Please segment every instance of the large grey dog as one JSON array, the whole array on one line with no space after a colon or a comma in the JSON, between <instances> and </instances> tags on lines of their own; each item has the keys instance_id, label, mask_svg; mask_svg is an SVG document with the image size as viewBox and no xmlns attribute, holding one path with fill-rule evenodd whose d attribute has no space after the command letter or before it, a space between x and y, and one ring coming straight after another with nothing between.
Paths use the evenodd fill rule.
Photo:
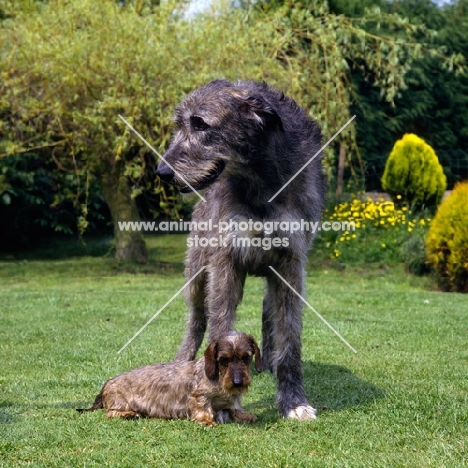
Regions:
<instances>
[{"instance_id":1,"label":"large grey dog","mask_svg":"<svg viewBox=\"0 0 468 468\"><path fill-rule=\"evenodd\" d=\"M279 273L297 293L304 293L304 270L310 245L314 234L306 229L292 233L283 222L318 222L324 205L325 184L319 156L310 161L320 149L321 129L295 101L264 83L241 81L234 83L224 80L216 80L192 92L177 108L175 114L176 129L171 142L157 170L160 179L175 185L183 193L205 189L204 198L194 209L192 223L199 223L191 230L186 266L186 277L191 279L202 266L206 267L187 288L190 312L187 333L175 360L193 360L202 341L208 324L211 340L217 339L232 330L237 306L241 303L246 274L266 277L266 293L263 303L262 326L263 368L276 373L278 383L277 402L283 416L307 420L316 417L316 411L308 402L304 391L301 357L302 304L296 294L275 272ZM269 201L302 167L304 169L273 200ZM214 228L210 231L200 228L201 222L210 222ZM270 226L268 230L259 228L259 222ZM225 230L220 234L215 228L222 225ZM251 230L244 230L250 220Z\"/></svg>"}]
</instances>

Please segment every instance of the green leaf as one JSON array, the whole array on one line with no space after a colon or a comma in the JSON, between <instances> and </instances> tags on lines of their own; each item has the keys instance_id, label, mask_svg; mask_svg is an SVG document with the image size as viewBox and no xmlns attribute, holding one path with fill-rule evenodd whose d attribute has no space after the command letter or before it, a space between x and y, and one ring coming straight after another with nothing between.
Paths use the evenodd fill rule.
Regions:
<instances>
[{"instance_id":1,"label":"green leaf","mask_svg":"<svg viewBox=\"0 0 468 468\"><path fill-rule=\"evenodd\" d=\"M10 193L4 193L2 196L2 201L4 205L10 205L11 203L11 198L9 194Z\"/></svg>"}]
</instances>

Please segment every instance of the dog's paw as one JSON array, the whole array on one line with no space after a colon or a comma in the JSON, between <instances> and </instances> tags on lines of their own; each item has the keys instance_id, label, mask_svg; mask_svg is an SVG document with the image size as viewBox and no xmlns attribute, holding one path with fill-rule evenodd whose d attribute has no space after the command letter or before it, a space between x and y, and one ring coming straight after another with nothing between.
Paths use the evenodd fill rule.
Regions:
<instances>
[{"instance_id":1,"label":"dog's paw","mask_svg":"<svg viewBox=\"0 0 468 468\"><path fill-rule=\"evenodd\" d=\"M253 415L243 410L235 410L233 413L233 417L235 421L242 422L247 422L252 423L250 422L255 422L257 418Z\"/></svg>"},{"instance_id":2,"label":"dog's paw","mask_svg":"<svg viewBox=\"0 0 468 468\"><path fill-rule=\"evenodd\" d=\"M231 415L229 411L227 410L220 410L216 415L215 420L217 423L222 424L232 421Z\"/></svg>"},{"instance_id":3,"label":"dog's paw","mask_svg":"<svg viewBox=\"0 0 468 468\"><path fill-rule=\"evenodd\" d=\"M287 418L294 419L304 420L311 419L316 419L317 417L317 410L312 407L313 406L307 405L302 405L290 410L287 414Z\"/></svg>"}]
</instances>

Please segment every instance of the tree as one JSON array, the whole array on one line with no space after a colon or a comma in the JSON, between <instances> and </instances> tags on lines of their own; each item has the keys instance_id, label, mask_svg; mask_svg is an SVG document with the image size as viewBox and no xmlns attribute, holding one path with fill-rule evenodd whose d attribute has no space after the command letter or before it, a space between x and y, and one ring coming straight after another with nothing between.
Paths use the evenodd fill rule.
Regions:
<instances>
[{"instance_id":1,"label":"tree","mask_svg":"<svg viewBox=\"0 0 468 468\"><path fill-rule=\"evenodd\" d=\"M277 20L280 26L288 21L294 32L285 29L285 36L295 41L295 50L302 49L300 68L306 71L307 80L312 69L321 74L322 82L314 77L309 81L320 84L321 98L310 106L319 114L326 112L332 99L336 105L346 103L343 107L324 118L334 129L339 128L339 122L344 123L346 115L357 114L356 125L357 135L352 131L347 135L342 135L337 142L343 160L344 146L348 146L347 162L355 181L359 184L359 172L371 172L373 165L377 170L375 174L378 188L385 160L396 138L388 112L398 108L396 104L407 86L413 66L420 59L434 60L440 67L461 69L460 63L463 59L460 54L445 53L432 39L436 33L420 21L413 24L395 11L399 2L391 3L383 1L344 2L340 0L329 1L330 9L325 1L305 0L291 5L280 0L273 0L267 5L281 12L282 17ZM330 166L331 172L336 166L336 155ZM371 185L372 181L367 178L366 182ZM327 27L317 27L321 23ZM308 90L303 95L310 95ZM339 115L338 122L334 118Z\"/></svg>"},{"instance_id":2,"label":"tree","mask_svg":"<svg viewBox=\"0 0 468 468\"><path fill-rule=\"evenodd\" d=\"M414 37L420 47L425 48L428 44L436 50L444 51L444 55L455 57L454 62L440 60L439 56L432 54L423 54L412 62L412 66L405 79L406 88L401 90L395 97L393 105L383 100L371 74L365 69L355 69L352 74L353 85L356 90L355 99L352 105L352 112L357 114L357 126L356 130L357 142L366 167L366 186L368 190L381 190L380 178L383 172L386 158L392 147L395 140L399 139L406 133L415 133L425 139L436 151L447 176L449 189L458 180L462 180L468 178L468 76L461 65L466 62L468 55L468 43L465 31L468 26L467 4L466 0L442 7L429 0L403 0L397 2L381 3L381 7L387 11L394 11L407 18L413 24L428 27L417 30ZM348 13L346 3L339 1L333 1L338 11Z\"/></svg>"},{"instance_id":3,"label":"tree","mask_svg":"<svg viewBox=\"0 0 468 468\"><path fill-rule=\"evenodd\" d=\"M255 79L264 78L263 68L288 81L275 57L275 44L263 55L257 53L265 28L259 28L257 35L250 35L246 29L243 15L208 17L204 23L184 21L178 14L175 4L165 4L147 13L130 5L123 7L112 1L94 2L71 1L64 3L52 0L42 7L38 14L28 15L18 12L14 19L6 21L0 33L1 71L4 81L1 87L0 115L2 120L0 154L7 155L41 149L43 157L53 157L62 169L74 172L83 182L90 171L101 179L103 193L113 218L117 258L145 262L146 254L141 234L119 231L118 221L139 219L134 197L139 194L130 183L130 176L141 173L146 164L147 149L119 119L118 114L124 115L157 148L164 147L170 136L171 115L176 104L184 94L221 74L233 78L240 72ZM233 34L237 42L230 41Z\"/></svg>"},{"instance_id":4,"label":"tree","mask_svg":"<svg viewBox=\"0 0 468 468\"><path fill-rule=\"evenodd\" d=\"M319 121L327 139L350 118L350 67L364 64L387 99L391 100L402 87L412 61L420 52L409 43L415 29L400 17L373 11L364 18L350 18L330 13L325 2L312 2L308 5L266 5L246 11L215 6L215 13L189 19L183 17L183 4L163 3L140 9L112 1L92 2L50 0L33 15L20 12L13 19L5 20L0 31L0 71L4 80L0 88L0 156L40 149L44 157L53 157L62 168L73 172L85 181L89 172L101 179L104 196L114 220L117 258L145 261L146 252L140 235L119 231L117 222L139 218L134 199L144 188L131 186L130 177L145 170L148 150L118 118L120 113L157 148L164 148L170 136L171 113L183 95L212 79L221 77L263 79L289 93ZM390 36L367 33L364 26L367 22L386 22L402 32L402 39L397 42ZM352 127L340 137L343 143L352 138ZM83 206L82 225L86 227L86 206Z\"/></svg>"}]
</instances>

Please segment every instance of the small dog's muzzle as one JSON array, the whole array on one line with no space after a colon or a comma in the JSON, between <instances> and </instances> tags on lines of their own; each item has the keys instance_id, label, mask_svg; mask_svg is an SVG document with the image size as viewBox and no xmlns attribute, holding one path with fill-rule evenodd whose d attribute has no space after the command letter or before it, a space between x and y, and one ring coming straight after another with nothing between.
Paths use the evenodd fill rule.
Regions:
<instances>
[{"instance_id":1,"label":"small dog's muzzle","mask_svg":"<svg viewBox=\"0 0 468 468\"><path fill-rule=\"evenodd\" d=\"M233 386L236 388L242 387L243 385L243 379L241 375L234 375L233 378Z\"/></svg>"}]
</instances>

